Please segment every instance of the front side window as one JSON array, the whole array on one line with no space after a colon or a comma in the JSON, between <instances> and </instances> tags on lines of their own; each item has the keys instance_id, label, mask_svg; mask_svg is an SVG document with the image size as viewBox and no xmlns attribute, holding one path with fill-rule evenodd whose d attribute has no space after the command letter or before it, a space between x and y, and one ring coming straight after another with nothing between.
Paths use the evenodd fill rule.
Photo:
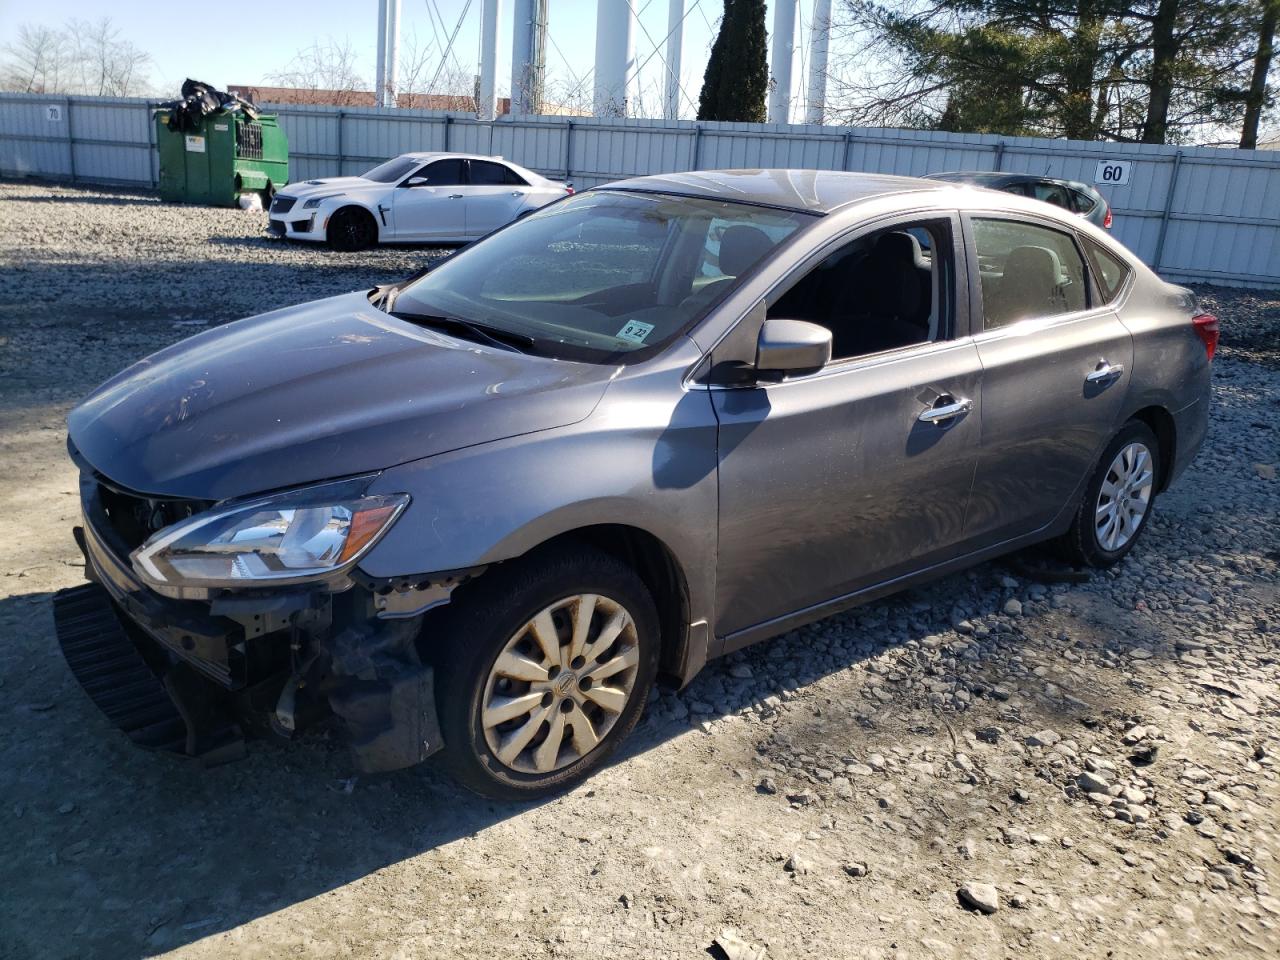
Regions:
<instances>
[{"instance_id":1,"label":"front side window","mask_svg":"<svg viewBox=\"0 0 1280 960\"><path fill-rule=\"evenodd\" d=\"M393 313L411 318L413 314L466 320L533 339L535 351L568 358L604 362L660 347L684 331L708 309L728 294L743 276L797 230L816 219L813 215L716 200L611 191L589 191L553 204L458 253L398 293ZM721 229L717 262L721 274L709 280L703 273L712 223Z\"/></svg>"},{"instance_id":2,"label":"front side window","mask_svg":"<svg viewBox=\"0 0 1280 960\"><path fill-rule=\"evenodd\" d=\"M363 179L381 183L392 183L397 182L407 176L420 165L421 161L407 157L398 157L384 162L361 175Z\"/></svg>"},{"instance_id":3,"label":"front side window","mask_svg":"<svg viewBox=\"0 0 1280 960\"><path fill-rule=\"evenodd\" d=\"M1084 310L1088 306L1083 259L1072 238L1057 230L1023 222L990 218L973 218L973 233L980 274L985 330L995 329L1027 319L1052 317Z\"/></svg>"},{"instance_id":4,"label":"front side window","mask_svg":"<svg viewBox=\"0 0 1280 960\"><path fill-rule=\"evenodd\" d=\"M443 159L432 163L419 172L418 176L426 181L422 186L440 187L461 185L464 181L464 161L457 159Z\"/></svg>"},{"instance_id":5,"label":"front side window","mask_svg":"<svg viewBox=\"0 0 1280 960\"><path fill-rule=\"evenodd\" d=\"M954 278L950 220L940 219L903 224L870 233L841 246L773 302L768 309L768 317L804 320L830 328L833 337L832 360L851 358L943 339L949 327Z\"/></svg>"}]
</instances>

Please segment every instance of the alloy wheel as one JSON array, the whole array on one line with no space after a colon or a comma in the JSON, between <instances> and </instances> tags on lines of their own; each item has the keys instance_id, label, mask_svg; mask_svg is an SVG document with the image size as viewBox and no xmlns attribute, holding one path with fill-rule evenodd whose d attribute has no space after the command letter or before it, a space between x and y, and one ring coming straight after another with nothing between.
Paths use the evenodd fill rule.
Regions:
<instances>
[{"instance_id":1,"label":"alloy wheel","mask_svg":"<svg viewBox=\"0 0 1280 960\"><path fill-rule=\"evenodd\" d=\"M489 750L502 765L524 774L548 774L571 765L595 749L617 722L633 692L639 672L640 650L634 619L621 604L603 595L577 594L548 605L520 628L505 645L490 669L480 706L480 721Z\"/></svg>"},{"instance_id":2,"label":"alloy wheel","mask_svg":"<svg viewBox=\"0 0 1280 960\"><path fill-rule=\"evenodd\" d=\"M1140 527L1150 505L1154 476L1152 454L1145 444L1135 441L1124 446L1115 456L1102 483L1095 509L1095 529L1099 545L1106 551L1119 551L1132 540Z\"/></svg>"}]
</instances>

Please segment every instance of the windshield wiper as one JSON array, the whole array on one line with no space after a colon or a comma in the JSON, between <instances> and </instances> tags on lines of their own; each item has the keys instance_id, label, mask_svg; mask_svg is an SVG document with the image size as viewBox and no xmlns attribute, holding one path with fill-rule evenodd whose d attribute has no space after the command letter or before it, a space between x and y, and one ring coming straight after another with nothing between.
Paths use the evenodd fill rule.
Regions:
<instances>
[{"instance_id":1,"label":"windshield wiper","mask_svg":"<svg viewBox=\"0 0 1280 960\"><path fill-rule=\"evenodd\" d=\"M469 335L469 339L478 340L499 348L527 354L533 347L536 341L532 337L480 323L450 316L443 316L391 310L384 307L391 316L420 325L440 328Z\"/></svg>"}]
</instances>

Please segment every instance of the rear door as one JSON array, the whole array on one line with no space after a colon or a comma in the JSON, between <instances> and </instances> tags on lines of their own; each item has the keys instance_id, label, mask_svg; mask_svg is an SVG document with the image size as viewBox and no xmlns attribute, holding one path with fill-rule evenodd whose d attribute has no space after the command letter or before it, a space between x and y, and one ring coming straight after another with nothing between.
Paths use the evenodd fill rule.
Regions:
<instances>
[{"instance_id":1,"label":"rear door","mask_svg":"<svg viewBox=\"0 0 1280 960\"><path fill-rule=\"evenodd\" d=\"M480 160L470 160L466 207L467 235L473 238L480 237L510 222L524 206L530 187L522 178L503 164Z\"/></svg>"},{"instance_id":2,"label":"rear door","mask_svg":"<svg viewBox=\"0 0 1280 960\"><path fill-rule=\"evenodd\" d=\"M982 325L974 340L983 366L982 443L965 531L973 547L988 546L1047 527L1072 501L1117 426L1132 370L1132 338L1115 314L1094 292L1076 236L1053 221L1021 216L975 213L965 217L966 244L972 255L972 314Z\"/></svg>"},{"instance_id":3,"label":"rear door","mask_svg":"<svg viewBox=\"0 0 1280 960\"><path fill-rule=\"evenodd\" d=\"M404 180L392 193L392 213L395 239L403 241L462 240L466 234L464 197L465 189L465 161L454 158L444 158L431 163ZM409 181L426 180L420 184L409 186Z\"/></svg>"}]
</instances>

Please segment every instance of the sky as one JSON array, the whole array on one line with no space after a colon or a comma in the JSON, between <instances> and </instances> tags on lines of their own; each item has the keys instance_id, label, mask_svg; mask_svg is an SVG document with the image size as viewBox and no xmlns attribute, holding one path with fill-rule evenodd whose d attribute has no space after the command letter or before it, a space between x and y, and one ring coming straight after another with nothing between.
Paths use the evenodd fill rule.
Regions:
<instances>
[{"instance_id":1,"label":"sky","mask_svg":"<svg viewBox=\"0 0 1280 960\"><path fill-rule=\"evenodd\" d=\"M189 76L224 88L229 84L267 84L271 73L284 69L297 50L328 40L349 41L360 62L359 71L371 90L376 58L377 0L257 0L245 5L187 4L141 0L107 3L96 0L0 0L0 46L11 41L21 23L61 24L72 18L95 20L108 15L125 36L152 56L151 79L158 95L176 94L183 79ZM454 0L402 0L401 29L402 46L413 35L424 45L439 37L440 50L462 16L462 25L452 48L460 67L474 74L478 57L481 0ZM597 0L549 0L548 75L558 82L584 80L588 92L594 53ZM693 116L709 49L723 7L722 0L686 0L682 85L685 93L683 113ZM664 74L660 54L665 54L669 0L633 0L639 16L636 45L642 91L658 92ZM503 0L498 67L498 88L509 91L512 12L512 0ZM802 2L798 37L808 36L803 30L812 3ZM198 33L207 21L208 39L202 40Z\"/></svg>"}]
</instances>

